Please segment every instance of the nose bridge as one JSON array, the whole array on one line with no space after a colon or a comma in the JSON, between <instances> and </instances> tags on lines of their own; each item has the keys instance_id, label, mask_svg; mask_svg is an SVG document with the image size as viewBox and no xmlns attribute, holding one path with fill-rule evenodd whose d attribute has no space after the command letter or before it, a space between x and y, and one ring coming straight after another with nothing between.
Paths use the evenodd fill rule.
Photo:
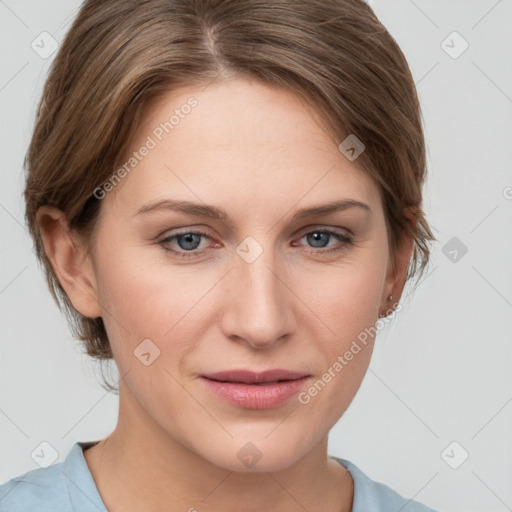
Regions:
<instances>
[{"instance_id":1,"label":"nose bridge","mask_svg":"<svg viewBox=\"0 0 512 512\"><path fill-rule=\"evenodd\" d=\"M279 275L282 267L279 262L268 237L267 244L252 237L248 237L237 246L233 269L230 273L231 287L235 295L230 302L230 311L226 313L229 319L226 326L228 335L244 338L247 342L254 346L261 347L269 345L280 339L286 332L290 312L284 276Z\"/></svg>"}]
</instances>

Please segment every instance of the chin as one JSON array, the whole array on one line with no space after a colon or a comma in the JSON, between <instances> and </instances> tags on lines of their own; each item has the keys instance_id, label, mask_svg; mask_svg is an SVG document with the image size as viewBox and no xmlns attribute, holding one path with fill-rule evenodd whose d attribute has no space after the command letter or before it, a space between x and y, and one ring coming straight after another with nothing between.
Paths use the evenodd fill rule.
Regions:
<instances>
[{"instance_id":1,"label":"chin","mask_svg":"<svg viewBox=\"0 0 512 512\"><path fill-rule=\"evenodd\" d=\"M300 440L290 435L268 435L269 430L257 439L250 436L241 436L230 440L225 443L211 442L201 455L214 465L239 473L277 472L288 469L309 451L310 446L305 443L301 446Z\"/></svg>"}]
</instances>

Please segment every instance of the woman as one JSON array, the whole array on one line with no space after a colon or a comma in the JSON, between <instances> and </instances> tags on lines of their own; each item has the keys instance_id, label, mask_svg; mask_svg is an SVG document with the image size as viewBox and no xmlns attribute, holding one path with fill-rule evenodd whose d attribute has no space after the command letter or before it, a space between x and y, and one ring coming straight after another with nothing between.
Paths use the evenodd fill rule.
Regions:
<instances>
[{"instance_id":1,"label":"woman","mask_svg":"<svg viewBox=\"0 0 512 512\"><path fill-rule=\"evenodd\" d=\"M93 0L84 3L55 60L45 88L27 158L26 215L53 296L66 311L88 354L102 361L113 358L119 370L119 418L115 430L103 440L75 444L64 462L27 473L0 486L0 510L203 511L301 511L433 510L370 479L352 462L327 455L327 435L352 401L368 368L380 318L394 313L407 280L421 275L427 265L432 234L422 211L422 187L425 177L425 151L419 103L407 62L393 39L362 0L311 1L266 0Z\"/></svg>"}]
</instances>

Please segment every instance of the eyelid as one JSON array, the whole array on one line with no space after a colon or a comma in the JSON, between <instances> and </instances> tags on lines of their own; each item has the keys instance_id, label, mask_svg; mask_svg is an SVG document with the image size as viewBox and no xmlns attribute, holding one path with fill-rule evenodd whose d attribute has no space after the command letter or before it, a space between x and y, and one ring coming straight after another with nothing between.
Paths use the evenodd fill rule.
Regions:
<instances>
[{"instance_id":1,"label":"eyelid","mask_svg":"<svg viewBox=\"0 0 512 512\"><path fill-rule=\"evenodd\" d=\"M312 231L318 230L319 231L331 231L342 234L346 234L347 236L354 237L355 233L350 229L345 227L333 226L321 224L314 224L305 227L298 231L298 234L306 234Z\"/></svg>"}]
</instances>

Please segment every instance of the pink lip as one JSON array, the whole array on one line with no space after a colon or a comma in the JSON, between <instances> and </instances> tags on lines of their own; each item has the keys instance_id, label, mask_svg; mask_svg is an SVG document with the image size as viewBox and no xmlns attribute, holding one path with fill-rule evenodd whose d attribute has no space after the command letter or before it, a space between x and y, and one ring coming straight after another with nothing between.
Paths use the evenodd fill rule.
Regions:
<instances>
[{"instance_id":1,"label":"pink lip","mask_svg":"<svg viewBox=\"0 0 512 512\"><path fill-rule=\"evenodd\" d=\"M220 372L201 376L202 380L213 393L234 406L249 409L265 409L275 407L283 403L299 391L310 376L303 373L280 370L271 370L259 373L243 370L234 370L232 371Z\"/></svg>"}]
</instances>

